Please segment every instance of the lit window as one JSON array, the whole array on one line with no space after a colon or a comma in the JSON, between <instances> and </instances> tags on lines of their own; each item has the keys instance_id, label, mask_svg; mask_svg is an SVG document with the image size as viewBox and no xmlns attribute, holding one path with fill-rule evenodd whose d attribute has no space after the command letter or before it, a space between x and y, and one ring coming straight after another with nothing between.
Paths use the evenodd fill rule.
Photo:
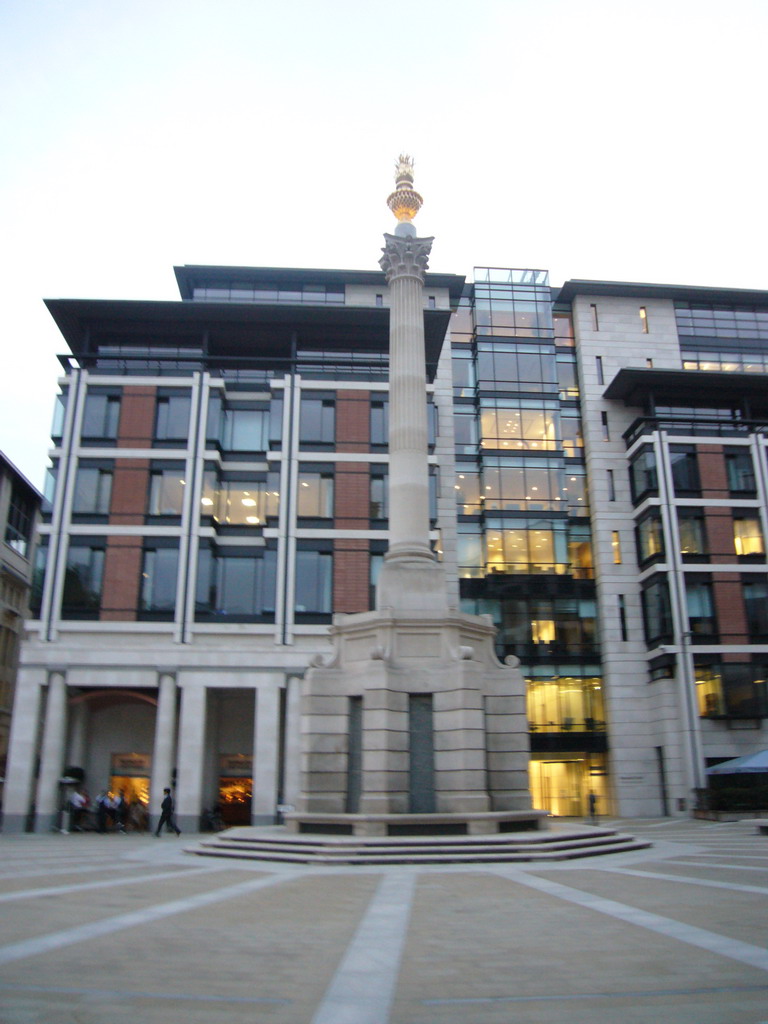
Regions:
<instances>
[{"instance_id":1,"label":"lit window","mask_svg":"<svg viewBox=\"0 0 768 1024\"><path fill-rule=\"evenodd\" d=\"M762 556L765 550L761 527L759 518L755 516L735 519L733 523L735 552L739 556Z\"/></svg>"},{"instance_id":2,"label":"lit window","mask_svg":"<svg viewBox=\"0 0 768 1024\"><path fill-rule=\"evenodd\" d=\"M646 307L640 307L639 312L640 320L643 333L649 333L648 320Z\"/></svg>"},{"instance_id":3,"label":"lit window","mask_svg":"<svg viewBox=\"0 0 768 1024\"><path fill-rule=\"evenodd\" d=\"M618 531L612 531L611 540L611 544L613 555L613 560L614 564L621 564L622 562L620 536Z\"/></svg>"}]
</instances>

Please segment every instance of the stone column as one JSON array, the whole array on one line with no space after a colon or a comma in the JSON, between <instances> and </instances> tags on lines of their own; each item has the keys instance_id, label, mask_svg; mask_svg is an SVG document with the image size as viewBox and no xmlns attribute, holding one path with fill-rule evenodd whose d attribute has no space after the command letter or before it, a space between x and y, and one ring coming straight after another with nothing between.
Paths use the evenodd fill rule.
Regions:
<instances>
[{"instance_id":1,"label":"stone column","mask_svg":"<svg viewBox=\"0 0 768 1024\"><path fill-rule=\"evenodd\" d=\"M202 785L204 761L204 747L206 731L206 706L207 690L201 682L183 685L178 746L177 818L180 830L188 832L199 832L202 805Z\"/></svg>"},{"instance_id":2,"label":"stone column","mask_svg":"<svg viewBox=\"0 0 768 1024\"><path fill-rule=\"evenodd\" d=\"M56 670L50 673L42 746L40 770L37 787L35 832L47 832L57 825L61 791L59 783L64 765L67 718L66 711L67 689L64 671Z\"/></svg>"},{"instance_id":3,"label":"stone column","mask_svg":"<svg viewBox=\"0 0 768 1024\"><path fill-rule=\"evenodd\" d=\"M7 834L24 832L33 799L35 766L40 720L42 688L38 680L21 670L18 677L10 732L7 771L4 792L3 832Z\"/></svg>"},{"instance_id":4,"label":"stone column","mask_svg":"<svg viewBox=\"0 0 768 1024\"><path fill-rule=\"evenodd\" d=\"M70 726L66 760L68 765L78 766L85 769L87 742L87 734L89 715L89 711L87 703L81 700L69 707L69 718Z\"/></svg>"},{"instance_id":5,"label":"stone column","mask_svg":"<svg viewBox=\"0 0 768 1024\"><path fill-rule=\"evenodd\" d=\"M251 818L251 825L274 824L277 803L279 719L278 691L275 685L271 684L267 686L259 686L255 692L256 707L255 712L253 775Z\"/></svg>"},{"instance_id":6,"label":"stone column","mask_svg":"<svg viewBox=\"0 0 768 1024\"><path fill-rule=\"evenodd\" d=\"M299 798L300 790L301 732L301 679L294 676L288 676L286 680L286 715L284 749L284 786L283 799L285 804L296 806Z\"/></svg>"},{"instance_id":7,"label":"stone column","mask_svg":"<svg viewBox=\"0 0 768 1024\"><path fill-rule=\"evenodd\" d=\"M161 672L159 681L158 700L152 761L150 791L150 827L155 828L160 816L160 806L162 802L164 788L171 786L172 772L174 764L176 720L176 682L173 675Z\"/></svg>"},{"instance_id":8,"label":"stone column","mask_svg":"<svg viewBox=\"0 0 768 1024\"><path fill-rule=\"evenodd\" d=\"M429 482L423 294L424 277L433 238L417 238L411 224L400 224L395 235L385 234L384 254L380 262L390 288L389 493L389 545L377 588L377 608L432 608L446 604L444 575L431 550L429 539Z\"/></svg>"}]
</instances>

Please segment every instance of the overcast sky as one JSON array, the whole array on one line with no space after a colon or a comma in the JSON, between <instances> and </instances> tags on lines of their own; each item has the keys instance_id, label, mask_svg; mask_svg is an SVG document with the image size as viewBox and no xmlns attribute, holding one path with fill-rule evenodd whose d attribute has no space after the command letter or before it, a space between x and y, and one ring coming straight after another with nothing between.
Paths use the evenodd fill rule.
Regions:
<instances>
[{"instance_id":1,"label":"overcast sky","mask_svg":"<svg viewBox=\"0 0 768 1024\"><path fill-rule=\"evenodd\" d=\"M0 7L0 216L5 355L0 382L0 448L37 486L42 486L62 340L42 301L46 297L177 299L172 265L187 263L376 269L383 234L395 224L385 205L399 152L415 155L417 187L426 200L417 222L420 234L435 234L431 270L471 275L474 265L549 268L552 284L583 278L765 288L766 88L765 55L768 9L766 0L603 2L555 0L418 0L371 4L341 0L131 0L5 0Z\"/></svg>"}]
</instances>

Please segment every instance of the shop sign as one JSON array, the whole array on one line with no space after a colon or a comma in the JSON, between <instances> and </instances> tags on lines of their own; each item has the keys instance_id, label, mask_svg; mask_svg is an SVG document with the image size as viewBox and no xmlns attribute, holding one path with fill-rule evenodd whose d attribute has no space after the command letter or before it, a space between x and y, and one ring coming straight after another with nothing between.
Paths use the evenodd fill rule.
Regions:
<instances>
[{"instance_id":1,"label":"shop sign","mask_svg":"<svg viewBox=\"0 0 768 1024\"><path fill-rule=\"evenodd\" d=\"M151 756L147 754L131 753L121 753L111 755L112 775L142 777L150 775L151 765Z\"/></svg>"},{"instance_id":2,"label":"shop sign","mask_svg":"<svg viewBox=\"0 0 768 1024\"><path fill-rule=\"evenodd\" d=\"M252 757L239 754L222 754L219 760L220 774L225 776L236 777L252 777Z\"/></svg>"}]
</instances>

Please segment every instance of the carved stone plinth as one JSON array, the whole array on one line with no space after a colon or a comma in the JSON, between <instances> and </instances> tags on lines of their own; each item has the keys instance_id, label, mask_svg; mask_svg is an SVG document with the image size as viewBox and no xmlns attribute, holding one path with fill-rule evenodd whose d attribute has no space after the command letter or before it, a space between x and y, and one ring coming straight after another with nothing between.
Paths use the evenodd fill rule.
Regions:
<instances>
[{"instance_id":1,"label":"carved stone plinth","mask_svg":"<svg viewBox=\"0 0 768 1024\"><path fill-rule=\"evenodd\" d=\"M414 792L413 733L408 709L413 695L425 695L431 704L433 765L433 796L435 813L461 813L531 809L528 776L528 738L525 714L524 682L518 668L498 662L493 649L494 628L489 616L471 616L442 607L401 612L386 610L337 617L331 630L336 651L326 664L315 663L305 675L302 693L303 742L302 791L297 811L313 813L408 814L424 793ZM361 701L360 767L357 779L351 757L352 702ZM360 798L349 801L354 790Z\"/></svg>"}]
</instances>

